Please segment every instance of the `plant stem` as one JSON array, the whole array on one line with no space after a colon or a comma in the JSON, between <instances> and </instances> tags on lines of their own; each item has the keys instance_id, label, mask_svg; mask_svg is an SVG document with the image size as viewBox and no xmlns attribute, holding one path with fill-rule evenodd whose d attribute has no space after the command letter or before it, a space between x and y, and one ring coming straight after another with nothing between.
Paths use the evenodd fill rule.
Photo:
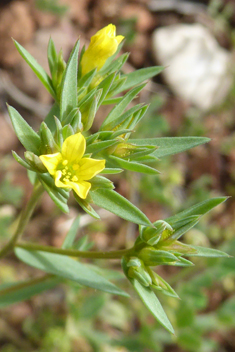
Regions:
<instances>
[{"instance_id":1,"label":"plant stem","mask_svg":"<svg viewBox=\"0 0 235 352\"><path fill-rule=\"evenodd\" d=\"M96 251L81 251L70 249L55 248L55 247L39 245L31 243L28 243L18 242L15 247L22 248L28 250L37 250L51 253L69 256L74 257L86 258L99 259L119 259L123 257L125 255L130 255L134 254L134 250L133 248L115 251L104 252Z\"/></svg>"},{"instance_id":2,"label":"plant stem","mask_svg":"<svg viewBox=\"0 0 235 352\"><path fill-rule=\"evenodd\" d=\"M18 290L27 288L34 285L39 284L51 279L52 279L56 277L50 274L47 274L42 277L38 278L30 279L26 281L14 284L9 287L4 288L1 290L0 291L0 297L4 295L9 294ZM58 277L56 282L56 278L55 280L55 286L57 282L58 281L59 283L59 281ZM62 281L61 278L60 281Z\"/></svg>"},{"instance_id":3,"label":"plant stem","mask_svg":"<svg viewBox=\"0 0 235 352\"><path fill-rule=\"evenodd\" d=\"M34 187L33 192L25 208L21 212L17 227L12 237L8 243L1 249L0 254L0 259L4 257L9 253L11 252L20 236L22 235L35 208L44 190L41 184L37 183Z\"/></svg>"}]
</instances>

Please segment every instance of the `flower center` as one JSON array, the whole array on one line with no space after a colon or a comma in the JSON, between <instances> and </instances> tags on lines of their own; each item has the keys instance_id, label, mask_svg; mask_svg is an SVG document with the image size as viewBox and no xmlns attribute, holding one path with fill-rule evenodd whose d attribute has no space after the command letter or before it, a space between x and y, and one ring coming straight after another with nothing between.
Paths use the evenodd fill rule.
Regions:
<instances>
[{"instance_id":1,"label":"flower center","mask_svg":"<svg viewBox=\"0 0 235 352\"><path fill-rule=\"evenodd\" d=\"M72 164L68 165L68 160L63 160L63 161L59 166L58 168L62 173L61 181L66 183L66 181L68 181L77 182L78 180L77 173L79 169L79 165L77 164Z\"/></svg>"}]
</instances>

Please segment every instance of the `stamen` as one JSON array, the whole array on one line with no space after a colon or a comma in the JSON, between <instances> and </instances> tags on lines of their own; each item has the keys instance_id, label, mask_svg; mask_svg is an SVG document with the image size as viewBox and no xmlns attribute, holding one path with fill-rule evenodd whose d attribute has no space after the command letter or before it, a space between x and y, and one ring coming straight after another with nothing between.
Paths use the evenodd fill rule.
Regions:
<instances>
[{"instance_id":1,"label":"stamen","mask_svg":"<svg viewBox=\"0 0 235 352\"><path fill-rule=\"evenodd\" d=\"M78 177L77 176L73 176L72 179L73 182L77 182L78 181Z\"/></svg>"},{"instance_id":2,"label":"stamen","mask_svg":"<svg viewBox=\"0 0 235 352\"><path fill-rule=\"evenodd\" d=\"M64 165L64 166L68 164L68 160L63 160L62 164Z\"/></svg>"},{"instance_id":3,"label":"stamen","mask_svg":"<svg viewBox=\"0 0 235 352\"><path fill-rule=\"evenodd\" d=\"M79 166L78 164L74 164L73 166L73 170L78 170Z\"/></svg>"}]
</instances>

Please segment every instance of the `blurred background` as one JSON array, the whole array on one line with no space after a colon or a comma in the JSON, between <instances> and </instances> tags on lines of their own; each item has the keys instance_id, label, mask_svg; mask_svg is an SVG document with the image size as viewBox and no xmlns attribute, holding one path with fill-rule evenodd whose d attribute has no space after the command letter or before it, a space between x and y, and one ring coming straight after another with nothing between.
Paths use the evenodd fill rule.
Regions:
<instances>
[{"instance_id":1,"label":"blurred background","mask_svg":"<svg viewBox=\"0 0 235 352\"><path fill-rule=\"evenodd\" d=\"M11 36L27 49L47 71L47 44L51 35L58 50L62 49L66 61L72 47L80 35L82 44L89 44L89 39L96 31L110 23L117 25L117 33L126 36L123 51L131 52L129 60L124 68L125 72L154 65L161 65L166 67L163 73L149 82L139 97L139 101L152 103L134 138L170 136L206 136L212 139L210 143L172 157L167 157L158 161L156 167L162 173L157 177L139 175L128 173L112 177L118 192L127 197L144 211L151 221L163 219L209 197L229 195L230 199L201 220L199 224L184 237L184 242L218 248L235 256L235 200L235 117L234 51L235 45L235 4L233 0L190 1L182 0L30 0L15 1L2 0L0 6L0 244L8 238L8 227L29 197L31 188L26 171L12 159L11 149L22 155L24 150L14 135L6 109L6 102L14 106L36 130L49 110L52 103L50 96L15 49ZM1 352L179 352L235 352L235 259L206 259L194 258L195 267L186 269L159 267L157 272L172 285L182 300L158 295L176 331L176 335L172 336L162 328L148 312L121 274L119 261L97 262L105 275L130 293L134 299L115 297L70 283L67 287L62 285L29 300L0 310L0 348ZM104 251L125 248L133 243L139 231L136 227L106 212L100 212L102 221L95 221L79 209L77 203L70 199L71 214L62 215L45 193L41 204L28 227L24 238L54 246L60 246L74 218L81 212L81 226L77 238L82 239L83 247ZM0 283L23 280L30 277L41 276L40 272L26 266L11 255L0 263ZM98 114L92 130L97 130L109 108L105 107ZM116 274L106 268L118 270Z\"/></svg>"}]
</instances>

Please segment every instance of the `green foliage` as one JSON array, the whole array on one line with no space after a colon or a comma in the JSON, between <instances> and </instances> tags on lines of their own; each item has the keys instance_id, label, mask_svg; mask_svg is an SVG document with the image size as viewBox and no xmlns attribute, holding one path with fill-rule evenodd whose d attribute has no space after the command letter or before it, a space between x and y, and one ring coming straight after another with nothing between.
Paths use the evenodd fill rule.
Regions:
<instances>
[{"instance_id":1,"label":"green foliage","mask_svg":"<svg viewBox=\"0 0 235 352\"><path fill-rule=\"evenodd\" d=\"M125 296L129 296L126 293L95 272L90 269L86 266L66 256L51 253L47 253L42 251L28 251L21 248L15 249L15 253L20 260L29 265L53 275L67 279L72 280L82 285L114 294Z\"/></svg>"},{"instance_id":2,"label":"green foliage","mask_svg":"<svg viewBox=\"0 0 235 352\"><path fill-rule=\"evenodd\" d=\"M83 56L86 49L82 49L79 58L79 40L75 45L66 64L61 50L58 54L51 38L48 47L48 60L51 78L30 54L19 44L15 42L18 51L54 99L54 104L40 127L39 133L36 133L13 107L9 107L9 113L16 135L26 150L25 160L13 152L14 158L29 171L34 188L32 199L19 221L18 229L11 240L0 253L2 257L13 249L18 259L24 263L46 273L46 277L23 282L7 284L0 289L0 305L4 306L27 299L62 282L71 285L84 286L121 296L128 297L127 293L109 281L108 277L120 277L119 273L100 269L100 267L83 264L71 258L72 254L79 258L106 259L122 259L122 266L125 275L147 308L160 324L170 333L175 332L167 316L167 312L179 333L178 341L181 346L190 351L198 350L207 351L200 338L200 329L194 316L196 310L205 306L204 297L199 292L188 292L183 284L179 291L183 303L176 303L175 318L167 304L172 299L179 298L173 287L154 271L152 267L165 266L186 267L186 270L193 270L198 257L219 258L226 260L227 254L221 250L207 248L193 244L181 243L179 239L197 225L202 216L226 200L225 196L207 199L164 220L159 219L152 223L140 209L123 196L115 191L113 182L107 178L97 174L115 174L124 170L146 174L153 179L160 173L155 167L147 165L167 156L173 155L208 142L210 138L202 137L187 137L129 138L147 112L148 105L139 104L129 107L146 85L145 81L162 71L162 67L144 68L128 74L122 74L122 68L128 57L128 53L115 58L122 45L119 45L115 54L107 58L106 62L102 68L96 67L84 75ZM79 216L73 223L60 249L52 247L38 246L36 251L34 244L26 243L17 246L18 236L22 234L35 205L41 189L45 190L59 209L65 213L69 212L68 200L71 189L73 189L74 199L85 212L96 219L100 218L95 205L109 211L128 222L140 225L140 233L132 248L118 251L103 252L89 251L91 244L86 237L75 241L80 221ZM97 132L92 132L93 123L100 106L109 104L115 104ZM98 313L101 305L105 305L105 299L100 298L84 302L89 309L80 313L84 320ZM106 336L98 333L94 336L94 330L81 330L94 347L98 342L110 343ZM123 346L128 346L130 351L140 351L141 341L133 336L133 340L123 341ZM45 343L46 349L51 348L56 334L62 332L60 327L48 335ZM145 344L154 351L161 351L161 337L158 345L154 344L145 336ZM147 187L154 197L161 185L155 187L148 183ZM70 350L70 339L64 338L64 351ZM226 319L229 311L225 309L220 315ZM195 293L200 296L195 304ZM184 257L196 257L191 261ZM157 298L163 299L163 307ZM122 97L116 95L126 91ZM193 333L189 326L195 326ZM192 306L187 296L191 296ZM92 62L97 59L92 56Z\"/></svg>"}]
</instances>

